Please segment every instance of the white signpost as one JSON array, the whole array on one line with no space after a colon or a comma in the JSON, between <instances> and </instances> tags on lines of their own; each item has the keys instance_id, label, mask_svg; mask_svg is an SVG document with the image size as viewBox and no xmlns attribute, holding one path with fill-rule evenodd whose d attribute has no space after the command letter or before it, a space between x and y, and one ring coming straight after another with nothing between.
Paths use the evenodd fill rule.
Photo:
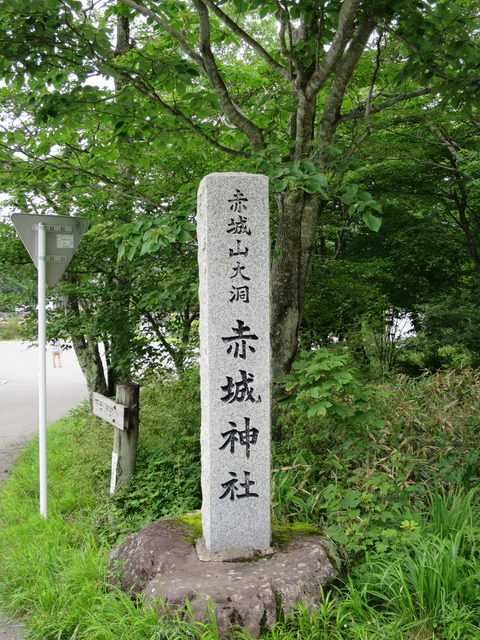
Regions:
<instances>
[{"instance_id":1,"label":"white signpost","mask_svg":"<svg viewBox=\"0 0 480 640\"><path fill-rule=\"evenodd\" d=\"M135 383L122 383L117 385L115 401L93 391L91 399L93 414L111 424L115 427L114 436L114 449L112 453L112 466L111 471L110 494L113 495L118 484L129 482L129 477L135 473L139 426L139 385Z\"/></svg>"},{"instance_id":2,"label":"white signpost","mask_svg":"<svg viewBox=\"0 0 480 640\"><path fill-rule=\"evenodd\" d=\"M46 287L54 288L64 273L80 242L82 237L89 225L88 219L80 217L28 214L12 214L11 219L13 224L35 265L38 272L38 337L39 359L39 465L40 487L40 514L47 519L47 500L46 409Z\"/></svg>"}]
</instances>

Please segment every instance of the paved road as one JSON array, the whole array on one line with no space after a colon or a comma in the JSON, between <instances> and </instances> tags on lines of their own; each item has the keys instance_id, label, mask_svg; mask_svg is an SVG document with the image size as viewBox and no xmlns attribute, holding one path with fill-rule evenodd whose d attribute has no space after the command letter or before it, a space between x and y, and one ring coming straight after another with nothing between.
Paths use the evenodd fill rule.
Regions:
<instances>
[{"instance_id":1,"label":"paved road","mask_svg":"<svg viewBox=\"0 0 480 640\"><path fill-rule=\"evenodd\" d=\"M38 350L33 344L16 341L0 341L0 484L11 468L13 458L38 431ZM51 354L47 353L47 424L53 423L87 397L87 389L85 380L72 348L62 352L62 368L53 368Z\"/></svg>"},{"instance_id":2,"label":"paved road","mask_svg":"<svg viewBox=\"0 0 480 640\"><path fill-rule=\"evenodd\" d=\"M29 343L14 341L0 341L0 484L11 469L15 457L32 437L38 433L38 350ZM47 423L52 424L87 397L87 388L85 380L72 349L62 352L62 368L53 368L51 353L47 354ZM19 640L25 636L22 624L12 624L3 618L0 611L0 640Z\"/></svg>"}]
</instances>

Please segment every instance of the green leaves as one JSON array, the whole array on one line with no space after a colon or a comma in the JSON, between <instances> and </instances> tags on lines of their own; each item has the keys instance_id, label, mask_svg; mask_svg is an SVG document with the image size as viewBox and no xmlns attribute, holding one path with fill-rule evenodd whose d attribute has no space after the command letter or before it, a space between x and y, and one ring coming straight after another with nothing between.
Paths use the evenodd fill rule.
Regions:
<instances>
[{"instance_id":1,"label":"green leaves","mask_svg":"<svg viewBox=\"0 0 480 640\"><path fill-rule=\"evenodd\" d=\"M369 212L365 212L364 214L363 212L362 218L368 228L375 232L378 232L380 228L382 223L381 219L375 216Z\"/></svg>"},{"instance_id":2,"label":"green leaves","mask_svg":"<svg viewBox=\"0 0 480 640\"><path fill-rule=\"evenodd\" d=\"M146 219L122 225L115 234L115 241L118 252L117 261L124 259L131 261L137 256L155 253L175 242L184 243L191 240L191 233L196 227L185 217L185 212L192 212L192 205L187 207L183 211L168 215L152 220Z\"/></svg>"},{"instance_id":3,"label":"green leaves","mask_svg":"<svg viewBox=\"0 0 480 640\"><path fill-rule=\"evenodd\" d=\"M255 162L259 170L267 174L272 182L272 191L277 193L288 190L292 193L302 190L312 194L318 193L325 200L331 199L326 189L328 185L328 181L326 176L318 171L316 164L311 159L304 159L294 162L284 163L276 148L255 154L254 158Z\"/></svg>"},{"instance_id":4,"label":"green leaves","mask_svg":"<svg viewBox=\"0 0 480 640\"><path fill-rule=\"evenodd\" d=\"M92 69L93 61L97 55L104 56L111 48L108 29L102 29L85 18L87 14L81 2L74 0L63 2L59 0L50 0L46 2L26 2L17 0L17 2L3 3L0 9L0 41L2 48L2 57L0 61L0 76L8 83L12 83L20 90L28 80L29 88L41 91L47 86L60 89L73 80L74 75L83 79Z\"/></svg>"},{"instance_id":5,"label":"green leaves","mask_svg":"<svg viewBox=\"0 0 480 640\"><path fill-rule=\"evenodd\" d=\"M279 193L285 191L294 194L302 190L311 194L318 194L323 200L331 200L333 196L328 190L328 179L326 175L318 171L317 165L310 159L304 159L294 162L284 163L278 149L272 149L258 153L254 157L258 170L268 175L272 183L272 192ZM381 205L373 197L369 192L362 190L358 184L349 184L341 197L341 201L348 206L348 216L359 215L367 227L373 231L378 233L382 223L381 219L373 214L371 210L378 212L382 211ZM327 153L334 155L339 151L331 146Z\"/></svg>"},{"instance_id":6,"label":"green leaves","mask_svg":"<svg viewBox=\"0 0 480 640\"><path fill-rule=\"evenodd\" d=\"M352 215L360 213L362 214L362 218L367 227L373 231L378 232L382 223L381 219L371 213L372 212L365 209L369 208L381 212L381 206L372 196L369 192L360 190L358 185L354 184L348 186L346 191L342 194L341 199L343 203L349 205L348 210L348 215Z\"/></svg>"},{"instance_id":7,"label":"green leaves","mask_svg":"<svg viewBox=\"0 0 480 640\"><path fill-rule=\"evenodd\" d=\"M286 391L290 393L283 401L288 403L292 403L298 408L306 412L307 417L336 415L343 419L353 419L358 422L359 417L365 413L365 407L369 397L370 391L357 382L349 365L347 356L338 354L330 350L322 348L311 352L301 352L300 358L292 364L292 373L286 376L283 381ZM368 414L367 420L372 420L372 416Z\"/></svg>"}]
</instances>

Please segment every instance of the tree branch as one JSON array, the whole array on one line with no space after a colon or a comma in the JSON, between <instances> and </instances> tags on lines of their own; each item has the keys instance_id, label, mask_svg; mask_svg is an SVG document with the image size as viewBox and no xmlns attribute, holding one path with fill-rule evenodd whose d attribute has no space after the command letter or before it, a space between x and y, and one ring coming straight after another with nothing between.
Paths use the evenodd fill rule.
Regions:
<instances>
[{"instance_id":1,"label":"tree branch","mask_svg":"<svg viewBox=\"0 0 480 640\"><path fill-rule=\"evenodd\" d=\"M441 146L447 149L455 165L457 160L458 155L455 143L447 138L440 130L431 123L427 123L427 126L430 132L438 139Z\"/></svg>"},{"instance_id":2,"label":"tree branch","mask_svg":"<svg viewBox=\"0 0 480 640\"><path fill-rule=\"evenodd\" d=\"M340 112L346 90L352 75L360 58L377 23L377 18L373 17L366 17L358 26L355 34L349 46L337 66L335 74L325 103L323 115L320 121L317 134L319 140L330 141L335 129L341 121ZM365 109L362 114L365 118ZM369 113L373 112L372 108Z\"/></svg>"},{"instance_id":3,"label":"tree branch","mask_svg":"<svg viewBox=\"0 0 480 640\"><path fill-rule=\"evenodd\" d=\"M398 103L404 101L417 97L430 94L434 90L432 86L413 91L395 95L388 100L375 106L371 106L369 113L372 114L377 113ZM337 122L342 123L347 121L365 117L366 111L366 104L364 103L339 116ZM384 95L380 93L379 95Z\"/></svg>"},{"instance_id":4,"label":"tree branch","mask_svg":"<svg viewBox=\"0 0 480 640\"><path fill-rule=\"evenodd\" d=\"M470 181L475 180L472 176L468 174L454 166L447 166L433 161L425 160L414 158L414 161L419 164L427 165L428 166L432 166L462 177Z\"/></svg>"},{"instance_id":5,"label":"tree branch","mask_svg":"<svg viewBox=\"0 0 480 640\"><path fill-rule=\"evenodd\" d=\"M182 33L173 29L169 23L159 16L156 12L133 0L119 0L124 4L149 17L162 27L169 35L177 41L184 53L196 64L207 79L218 98L225 114L234 125L246 135L255 151L263 150L265 146L261 129L251 122L233 101L217 67L215 59L210 46L210 19L207 7L203 0L192 0L197 12L200 26L199 41L200 55L190 47ZM179 117L211 144L222 150L234 155L248 157L248 155L223 148L210 138L198 127L178 110L173 111L170 106L162 103L169 112Z\"/></svg>"},{"instance_id":6,"label":"tree branch","mask_svg":"<svg viewBox=\"0 0 480 640\"><path fill-rule=\"evenodd\" d=\"M152 19L158 24L173 38L177 41L181 48L193 62L199 66L204 72L204 66L202 57L191 48L188 44L182 33L172 28L168 22L163 19L154 11L142 4L133 0L119 0L125 5L136 10L140 13Z\"/></svg>"},{"instance_id":7,"label":"tree branch","mask_svg":"<svg viewBox=\"0 0 480 640\"><path fill-rule=\"evenodd\" d=\"M344 0L340 9L336 33L331 45L325 56L313 74L307 85L306 93L308 98L312 97L317 94L320 89L328 79L344 53L347 44L354 30L355 18L356 12L360 5L360 0Z\"/></svg>"},{"instance_id":8,"label":"tree branch","mask_svg":"<svg viewBox=\"0 0 480 640\"><path fill-rule=\"evenodd\" d=\"M287 49L285 36L287 29L287 23L290 30L291 27L290 22L286 20L288 20L288 16L285 8L281 4L279 0L275 0L275 5L280 15L280 24L279 39L280 53L291 62L292 58L291 52ZM292 69L290 65L290 79L291 77Z\"/></svg>"},{"instance_id":9,"label":"tree branch","mask_svg":"<svg viewBox=\"0 0 480 640\"><path fill-rule=\"evenodd\" d=\"M254 49L261 59L262 59L269 65L271 69L282 75L285 79L289 80L292 78L289 70L278 62L263 48L261 44L247 33L233 20L218 7L213 0L203 0L204 4L208 6L215 15L234 33L242 39L247 44Z\"/></svg>"},{"instance_id":10,"label":"tree branch","mask_svg":"<svg viewBox=\"0 0 480 640\"><path fill-rule=\"evenodd\" d=\"M381 22L380 26L391 35L400 42L407 48L414 52L420 59L424 58L422 49L407 40L393 29L385 22ZM478 82L480 79L480 75L461 77L453 77L439 71L438 68L433 68L428 65L426 66L433 72L436 77L456 83L463 83Z\"/></svg>"},{"instance_id":11,"label":"tree branch","mask_svg":"<svg viewBox=\"0 0 480 640\"><path fill-rule=\"evenodd\" d=\"M372 133L372 129L370 121L370 117L372 97L376 79L380 65L380 59L382 34L380 34L377 41L377 51L374 71L371 80L366 101L365 116L365 132L355 140L351 144L345 156L347 158L352 157L357 150ZM343 178L344 172L343 171L340 177L340 182Z\"/></svg>"},{"instance_id":12,"label":"tree branch","mask_svg":"<svg viewBox=\"0 0 480 640\"><path fill-rule=\"evenodd\" d=\"M23 149L18 149L29 160L23 161L17 161L15 165L11 163L10 173L19 172L24 172L23 166L28 166L30 171L35 171L35 167L44 166L63 173L64 176L66 170L75 173L80 173L104 184L99 187L105 191L105 185L110 185L114 187L120 187L124 190L123 194L144 202L158 208L163 209L163 205L149 197L144 193L132 187L129 183L109 178L102 174L71 164L60 157L52 158L50 160L38 158L29 152Z\"/></svg>"},{"instance_id":13,"label":"tree branch","mask_svg":"<svg viewBox=\"0 0 480 640\"><path fill-rule=\"evenodd\" d=\"M371 132L370 116L372 97L377 75L379 70L380 64L381 46L382 34L380 34L377 41L377 50L375 62L375 68L371 80L367 97L366 101L365 116L365 124L368 134Z\"/></svg>"},{"instance_id":14,"label":"tree branch","mask_svg":"<svg viewBox=\"0 0 480 640\"><path fill-rule=\"evenodd\" d=\"M238 157L250 158L250 154L239 150L232 149L221 144L211 137L206 134L201 127L192 120L179 109L169 104L160 97L152 85L143 78L133 76L122 69L117 69L125 76L127 76L131 85L136 87L141 93L161 106L166 111L186 124L187 127L206 141L211 146L221 151L233 156Z\"/></svg>"},{"instance_id":15,"label":"tree branch","mask_svg":"<svg viewBox=\"0 0 480 640\"><path fill-rule=\"evenodd\" d=\"M224 81L217 67L215 58L211 49L210 40L210 19L206 5L203 0L193 0L199 19L200 24L199 43L205 71L213 90L219 99L223 109L226 115L234 125L244 133L249 139L254 151L258 151L262 150L266 147L261 130L251 121L246 116L232 100Z\"/></svg>"}]
</instances>

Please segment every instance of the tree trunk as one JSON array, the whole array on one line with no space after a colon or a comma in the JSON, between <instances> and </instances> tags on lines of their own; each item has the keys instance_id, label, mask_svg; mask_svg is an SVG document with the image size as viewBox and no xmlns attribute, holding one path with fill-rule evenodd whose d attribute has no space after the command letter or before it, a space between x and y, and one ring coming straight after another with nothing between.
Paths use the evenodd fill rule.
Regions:
<instances>
[{"instance_id":1,"label":"tree trunk","mask_svg":"<svg viewBox=\"0 0 480 640\"><path fill-rule=\"evenodd\" d=\"M96 392L106 396L108 395L108 391L103 364L101 358L98 346L95 340L90 340L73 336L72 341L75 352L79 363L87 382L88 393Z\"/></svg>"},{"instance_id":2,"label":"tree trunk","mask_svg":"<svg viewBox=\"0 0 480 640\"><path fill-rule=\"evenodd\" d=\"M90 395L94 391L103 395L107 395L107 383L104 369L99 350L98 340L91 336L86 335L82 329L76 331L75 327L81 324L81 318L84 313L81 308L78 298L74 295L70 294L66 296L65 305L66 316L70 316L69 324L72 338L73 347L78 361L87 382L87 387ZM76 276L70 272L67 272L65 279L72 283L76 281Z\"/></svg>"},{"instance_id":3,"label":"tree trunk","mask_svg":"<svg viewBox=\"0 0 480 640\"><path fill-rule=\"evenodd\" d=\"M278 203L280 213L277 232L274 257L271 270L271 342L273 357L273 376L275 380L289 371L296 354L298 346L298 336L303 313L307 281L315 239L316 229L319 216L324 204L316 197L303 192L294 196L281 194Z\"/></svg>"}]
</instances>

